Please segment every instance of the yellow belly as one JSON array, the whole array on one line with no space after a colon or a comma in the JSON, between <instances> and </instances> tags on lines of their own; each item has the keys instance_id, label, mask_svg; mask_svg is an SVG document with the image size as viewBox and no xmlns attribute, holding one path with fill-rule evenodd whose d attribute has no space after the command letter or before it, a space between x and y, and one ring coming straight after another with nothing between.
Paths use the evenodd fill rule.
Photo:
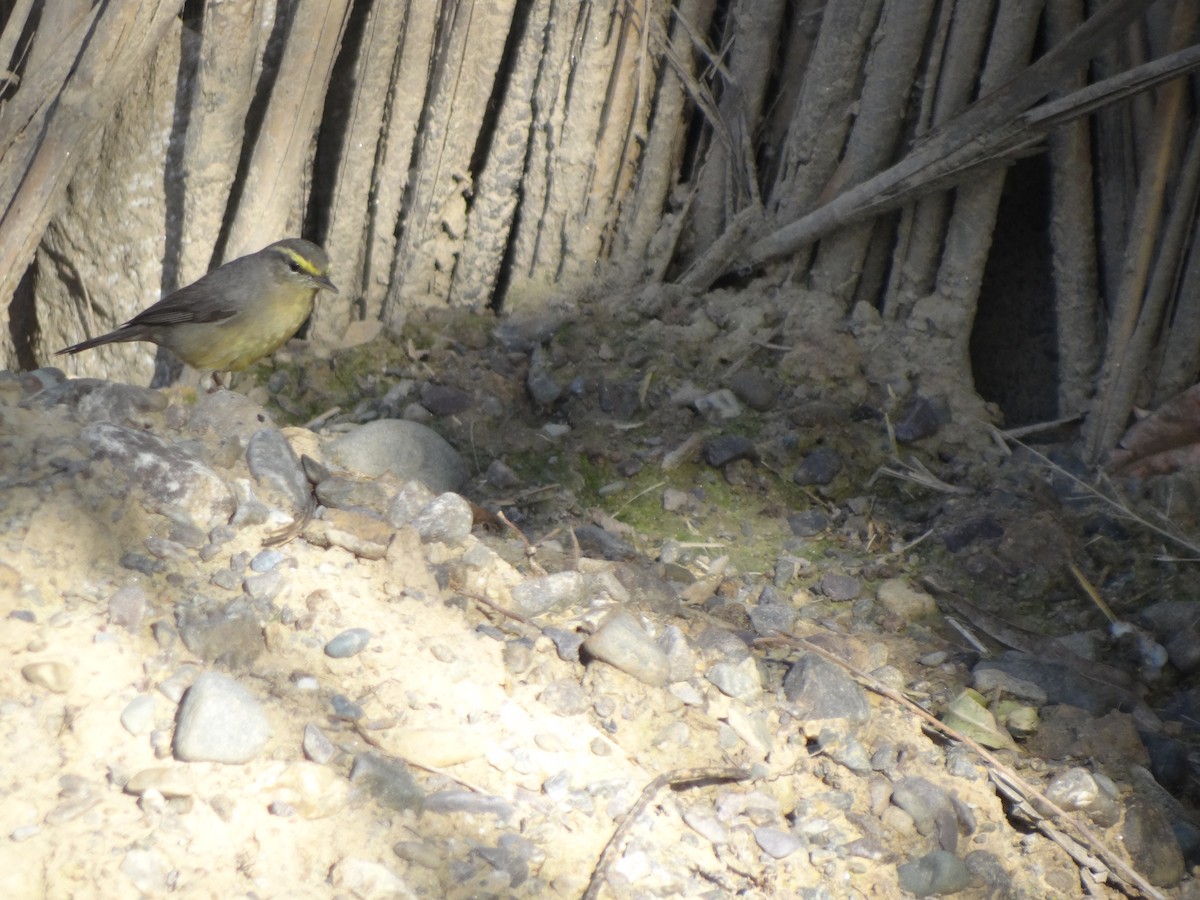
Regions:
<instances>
[{"instance_id":1,"label":"yellow belly","mask_svg":"<svg viewBox=\"0 0 1200 900\"><path fill-rule=\"evenodd\" d=\"M274 351L296 333L311 313L315 291L285 302L259 303L222 322L214 323L182 323L160 329L157 342L167 347L189 365L199 370L240 371Z\"/></svg>"}]
</instances>

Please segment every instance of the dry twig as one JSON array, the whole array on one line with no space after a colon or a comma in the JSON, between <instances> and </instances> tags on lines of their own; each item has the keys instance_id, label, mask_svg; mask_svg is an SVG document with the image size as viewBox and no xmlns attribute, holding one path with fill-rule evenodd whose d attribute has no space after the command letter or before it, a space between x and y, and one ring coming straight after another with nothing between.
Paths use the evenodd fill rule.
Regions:
<instances>
[{"instance_id":1,"label":"dry twig","mask_svg":"<svg viewBox=\"0 0 1200 900\"><path fill-rule=\"evenodd\" d=\"M1063 846L1052 834L1058 830L1040 811L1045 811L1064 828L1073 833L1095 856L1085 856L1087 869L1101 868L1129 896L1143 896L1160 900L1165 900L1164 895L1148 882L1118 854L1110 848L1085 825L1060 807L1020 776L991 752L969 737L950 727L906 697L835 654L797 635L780 631L777 638L764 638L763 642L778 640L815 654L847 671L863 686L903 707L932 729L970 749L988 766L993 782L1018 792L1022 800L1027 803L1038 828L1052 840Z\"/></svg>"},{"instance_id":2,"label":"dry twig","mask_svg":"<svg viewBox=\"0 0 1200 900\"><path fill-rule=\"evenodd\" d=\"M665 787L704 782L742 781L751 777L751 771L747 769L727 767L703 767L676 770L662 774L649 783L606 843L594 868L582 900L594 900L598 896L611 859L619 849L627 832L653 798Z\"/></svg>"}]
</instances>

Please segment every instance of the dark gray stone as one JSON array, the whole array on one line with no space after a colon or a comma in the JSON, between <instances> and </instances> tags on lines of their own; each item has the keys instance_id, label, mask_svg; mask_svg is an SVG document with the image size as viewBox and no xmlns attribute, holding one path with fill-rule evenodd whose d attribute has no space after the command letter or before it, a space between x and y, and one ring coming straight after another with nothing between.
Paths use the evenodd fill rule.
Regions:
<instances>
[{"instance_id":1,"label":"dark gray stone","mask_svg":"<svg viewBox=\"0 0 1200 900\"><path fill-rule=\"evenodd\" d=\"M828 517L825 512L819 509L814 509L803 510L788 516L787 520L793 534L798 537L808 537L817 535L824 531L829 525Z\"/></svg>"},{"instance_id":2,"label":"dark gray stone","mask_svg":"<svg viewBox=\"0 0 1200 900\"><path fill-rule=\"evenodd\" d=\"M958 815L954 801L945 790L924 778L918 777L900 778L894 785L891 798L892 803L909 814L920 834L936 839L941 849L953 853L957 850L958 838Z\"/></svg>"},{"instance_id":3,"label":"dark gray stone","mask_svg":"<svg viewBox=\"0 0 1200 900\"><path fill-rule=\"evenodd\" d=\"M330 701L335 717L345 721L357 721L365 718L365 711L362 706L342 694L338 693L331 696Z\"/></svg>"},{"instance_id":4,"label":"dark gray stone","mask_svg":"<svg viewBox=\"0 0 1200 900\"><path fill-rule=\"evenodd\" d=\"M864 691L844 670L811 653L806 653L790 668L783 680L785 695L795 708L797 715L803 718L816 719L841 718L853 723L865 723L870 718L871 710Z\"/></svg>"},{"instance_id":5,"label":"dark gray stone","mask_svg":"<svg viewBox=\"0 0 1200 900\"><path fill-rule=\"evenodd\" d=\"M850 575L839 573L830 573L823 576L817 586L821 593L830 600L837 601L847 601L856 599L861 595L862 584L859 578Z\"/></svg>"},{"instance_id":6,"label":"dark gray stone","mask_svg":"<svg viewBox=\"0 0 1200 900\"><path fill-rule=\"evenodd\" d=\"M247 670L265 649L262 620L247 598L239 598L220 608L207 600L191 604L179 604L176 609L176 623L181 637L186 647L199 658L207 662L235 670Z\"/></svg>"},{"instance_id":7,"label":"dark gray stone","mask_svg":"<svg viewBox=\"0 0 1200 900\"><path fill-rule=\"evenodd\" d=\"M1129 801L1122 831L1122 838L1135 870L1157 887L1172 887L1179 883L1185 873L1184 859L1169 822L1161 811L1143 799L1135 797Z\"/></svg>"},{"instance_id":8,"label":"dark gray stone","mask_svg":"<svg viewBox=\"0 0 1200 900\"><path fill-rule=\"evenodd\" d=\"M453 416L467 411L473 404L472 396L467 392L455 387L426 383L421 387L420 396L420 404L433 415L437 417Z\"/></svg>"},{"instance_id":9,"label":"dark gray stone","mask_svg":"<svg viewBox=\"0 0 1200 900\"><path fill-rule=\"evenodd\" d=\"M389 497L383 486L375 482L336 477L325 478L316 485L315 492L318 501L326 507L349 510L381 518L385 516L389 507Z\"/></svg>"},{"instance_id":10,"label":"dark gray stone","mask_svg":"<svg viewBox=\"0 0 1200 900\"><path fill-rule=\"evenodd\" d=\"M280 509L292 518L297 519L306 514L312 503L309 483L298 458L288 441L277 428L264 428L254 432L247 445L246 456L249 469L258 491L259 499Z\"/></svg>"},{"instance_id":11,"label":"dark gray stone","mask_svg":"<svg viewBox=\"0 0 1200 900\"><path fill-rule=\"evenodd\" d=\"M423 810L425 798L424 792L403 763L390 760L373 753L363 753L356 756L350 775L351 782L359 786L383 806L400 811L411 811L419 813Z\"/></svg>"},{"instance_id":12,"label":"dark gray stone","mask_svg":"<svg viewBox=\"0 0 1200 900\"><path fill-rule=\"evenodd\" d=\"M811 485L826 485L833 481L843 467L842 457L834 449L827 447L818 447L809 453L793 474L793 480L796 484L804 486Z\"/></svg>"},{"instance_id":13,"label":"dark gray stone","mask_svg":"<svg viewBox=\"0 0 1200 900\"><path fill-rule=\"evenodd\" d=\"M923 857L897 866L897 877L900 888L917 897L926 897L956 893L970 886L971 876L966 864L952 853L942 850L936 850Z\"/></svg>"},{"instance_id":14,"label":"dark gray stone","mask_svg":"<svg viewBox=\"0 0 1200 900\"><path fill-rule=\"evenodd\" d=\"M324 648L325 654L333 658L348 658L356 655L366 648L371 637L370 630L363 628L352 628L342 632L329 641Z\"/></svg>"},{"instance_id":15,"label":"dark gray stone","mask_svg":"<svg viewBox=\"0 0 1200 900\"><path fill-rule=\"evenodd\" d=\"M754 462L759 461L759 455L754 443L750 439L740 435L724 435L712 439L704 444L702 451L702 455L706 463L715 468L720 468L735 461L744 459Z\"/></svg>"},{"instance_id":16,"label":"dark gray stone","mask_svg":"<svg viewBox=\"0 0 1200 900\"><path fill-rule=\"evenodd\" d=\"M424 808L426 812L445 814L462 813L470 815L493 815L502 820L507 820L515 812L512 804L500 797L462 789L450 789L431 793L426 798Z\"/></svg>"},{"instance_id":17,"label":"dark gray stone","mask_svg":"<svg viewBox=\"0 0 1200 900\"><path fill-rule=\"evenodd\" d=\"M943 398L929 398L919 395L914 395L905 406L896 421L894 431L897 441L904 443L911 443L934 435L950 420L949 407Z\"/></svg>"}]
</instances>

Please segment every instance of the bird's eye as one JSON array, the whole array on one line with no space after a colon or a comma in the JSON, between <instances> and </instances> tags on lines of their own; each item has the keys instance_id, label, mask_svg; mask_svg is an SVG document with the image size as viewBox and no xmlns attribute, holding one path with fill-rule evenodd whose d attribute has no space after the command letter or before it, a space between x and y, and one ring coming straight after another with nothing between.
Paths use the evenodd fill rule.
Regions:
<instances>
[{"instance_id":1,"label":"bird's eye","mask_svg":"<svg viewBox=\"0 0 1200 900\"><path fill-rule=\"evenodd\" d=\"M288 262L289 269L294 273L299 273L301 269L301 265L298 261L294 259L290 259Z\"/></svg>"}]
</instances>

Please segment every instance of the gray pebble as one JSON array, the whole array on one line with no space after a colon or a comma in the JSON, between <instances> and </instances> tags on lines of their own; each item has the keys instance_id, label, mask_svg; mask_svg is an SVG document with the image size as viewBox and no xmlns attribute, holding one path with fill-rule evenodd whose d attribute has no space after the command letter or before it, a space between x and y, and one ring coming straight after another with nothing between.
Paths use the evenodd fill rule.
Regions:
<instances>
[{"instance_id":1,"label":"gray pebble","mask_svg":"<svg viewBox=\"0 0 1200 900\"><path fill-rule=\"evenodd\" d=\"M519 486L521 482L520 478L512 468L501 460L496 459L489 464L485 474L486 479L491 486L500 490L508 490Z\"/></svg>"},{"instance_id":2,"label":"gray pebble","mask_svg":"<svg viewBox=\"0 0 1200 900\"><path fill-rule=\"evenodd\" d=\"M189 555L188 548L178 542L151 535L142 542L153 557L163 560L181 561L187 559Z\"/></svg>"},{"instance_id":3,"label":"gray pebble","mask_svg":"<svg viewBox=\"0 0 1200 900\"><path fill-rule=\"evenodd\" d=\"M258 614L251 606L249 598L242 597L234 600L222 607L205 602L201 605L176 607L176 616L180 635L186 647L203 660L235 670L247 670L265 649L262 622Z\"/></svg>"},{"instance_id":4,"label":"gray pebble","mask_svg":"<svg viewBox=\"0 0 1200 900\"><path fill-rule=\"evenodd\" d=\"M842 456L830 447L817 447L808 454L793 475L793 480L796 484L804 486L813 485L828 485L843 468Z\"/></svg>"},{"instance_id":5,"label":"gray pebble","mask_svg":"<svg viewBox=\"0 0 1200 900\"><path fill-rule=\"evenodd\" d=\"M472 815L493 815L505 821L514 814L514 806L502 798L461 789L453 789L433 792L425 798L425 812L446 814L457 813L464 813Z\"/></svg>"},{"instance_id":6,"label":"gray pebble","mask_svg":"<svg viewBox=\"0 0 1200 900\"><path fill-rule=\"evenodd\" d=\"M754 462L758 461L759 455L754 443L748 438L738 435L724 435L712 439L703 445L702 452L705 463L715 468L721 468L733 462L744 459Z\"/></svg>"},{"instance_id":7,"label":"gray pebble","mask_svg":"<svg viewBox=\"0 0 1200 900\"><path fill-rule=\"evenodd\" d=\"M200 675L183 696L177 715L174 743L174 754L178 760L200 762L204 761L238 764L250 761L264 748L271 734L271 729L261 705L253 694L233 678L219 673L207 672Z\"/></svg>"},{"instance_id":8,"label":"gray pebble","mask_svg":"<svg viewBox=\"0 0 1200 900\"><path fill-rule=\"evenodd\" d=\"M494 869L507 875L509 879L509 888L517 888L529 878L529 862L533 854L534 846L530 840L519 835L508 833L501 835L495 847L481 846L474 849L473 853L488 862Z\"/></svg>"},{"instance_id":9,"label":"gray pebble","mask_svg":"<svg viewBox=\"0 0 1200 900\"><path fill-rule=\"evenodd\" d=\"M250 568L255 572L261 574L272 572L279 566L283 559L283 555L280 551L273 549L264 549L254 556L250 563Z\"/></svg>"},{"instance_id":10,"label":"gray pebble","mask_svg":"<svg viewBox=\"0 0 1200 900\"><path fill-rule=\"evenodd\" d=\"M899 779L894 785L891 799L893 804L908 813L920 834L935 838L942 849L951 853L956 852L958 840L958 816L954 802L946 791L927 779L913 776Z\"/></svg>"},{"instance_id":11,"label":"gray pebble","mask_svg":"<svg viewBox=\"0 0 1200 900\"><path fill-rule=\"evenodd\" d=\"M535 345L532 351L526 379L526 386L530 396L534 403L543 407L548 407L555 403L563 394L563 386L549 373L549 364L544 350L541 345Z\"/></svg>"},{"instance_id":12,"label":"gray pebble","mask_svg":"<svg viewBox=\"0 0 1200 900\"><path fill-rule=\"evenodd\" d=\"M1143 876L1152 884L1159 887L1172 887L1180 882L1185 873L1184 859L1178 842L1164 813L1146 800L1134 796L1128 803L1121 835L1126 850L1136 871Z\"/></svg>"},{"instance_id":13,"label":"gray pebble","mask_svg":"<svg viewBox=\"0 0 1200 900\"><path fill-rule=\"evenodd\" d=\"M387 759L373 753L363 753L356 756L350 775L351 782L361 787L381 805L395 810L421 812L424 806L425 794L403 763Z\"/></svg>"},{"instance_id":14,"label":"gray pebble","mask_svg":"<svg viewBox=\"0 0 1200 900\"><path fill-rule=\"evenodd\" d=\"M530 617L538 616L549 611L579 604L584 598L584 578L578 571L564 571L548 575L527 579L513 587L511 594L513 604L516 610Z\"/></svg>"},{"instance_id":15,"label":"gray pebble","mask_svg":"<svg viewBox=\"0 0 1200 900\"><path fill-rule=\"evenodd\" d=\"M818 588L824 596L833 601L847 601L857 599L861 593L862 587L861 581L857 577L840 573L830 573L823 576L818 584Z\"/></svg>"},{"instance_id":16,"label":"gray pebble","mask_svg":"<svg viewBox=\"0 0 1200 900\"><path fill-rule=\"evenodd\" d=\"M456 546L464 542L471 532L473 524L473 512L468 501L456 493L443 493L435 498L414 517L411 523L420 536L423 542L439 542L452 546Z\"/></svg>"},{"instance_id":17,"label":"gray pebble","mask_svg":"<svg viewBox=\"0 0 1200 900\"><path fill-rule=\"evenodd\" d=\"M145 575L152 576L166 571L166 566L164 562L146 555L130 551L123 554L119 559L119 563L122 567Z\"/></svg>"},{"instance_id":18,"label":"gray pebble","mask_svg":"<svg viewBox=\"0 0 1200 900\"><path fill-rule=\"evenodd\" d=\"M864 745L851 734L825 727L821 729L817 742L821 752L841 765L859 774L865 774L871 771L871 758Z\"/></svg>"},{"instance_id":19,"label":"gray pebble","mask_svg":"<svg viewBox=\"0 0 1200 900\"><path fill-rule=\"evenodd\" d=\"M324 765L331 761L336 752L336 747L318 726L312 723L307 723L304 729L302 743L302 748L306 758L313 762Z\"/></svg>"},{"instance_id":20,"label":"gray pebble","mask_svg":"<svg viewBox=\"0 0 1200 900\"><path fill-rule=\"evenodd\" d=\"M970 874L965 863L952 853L942 850L936 850L923 857L897 866L897 878L901 889L918 897L925 897L958 892L970 885Z\"/></svg>"},{"instance_id":21,"label":"gray pebble","mask_svg":"<svg viewBox=\"0 0 1200 900\"><path fill-rule=\"evenodd\" d=\"M118 590L109 598L108 607L109 620L113 624L124 628L130 631L136 631L139 627L145 614L148 600L145 590L139 585L129 585Z\"/></svg>"},{"instance_id":22,"label":"gray pebble","mask_svg":"<svg viewBox=\"0 0 1200 900\"><path fill-rule=\"evenodd\" d=\"M225 590L230 591L238 589L242 583L242 579L241 575L228 569L220 569L210 576L210 583Z\"/></svg>"},{"instance_id":23,"label":"gray pebble","mask_svg":"<svg viewBox=\"0 0 1200 900\"><path fill-rule=\"evenodd\" d=\"M692 401L692 405L700 415L710 422L714 422L736 418L741 414L741 407L735 395L731 390L723 388L701 396Z\"/></svg>"},{"instance_id":24,"label":"gray pebble","mask_svg":"<svg viewBox=\"0 0 1200 900\"><path fill-rule=\"evenodd\" d=\"M785 695L795 708L796 714L803 718L816 719L843 719L856 724L864 723L870 718L871 709L864 691L840 666L836 666L811 653L806 653L790 667L783 680Z\"/></svg>"},{"instance_id":25,"label":"gray pebble","mask_svg":"<svg viewBox=\"0 0 1200 900\"><path fill-rule=\"evenodd\" d=\"M1048 798L1067 811L1083 811L1100 827L1110 827L1119 821L1121 812L1120 808L1114 800L1102 791L1096 781L1088 771L1079 767L1071 767L1052 776L1045 790L1045 794Z\"/></svg>"},{"instance_id":26,"label":"gray pebble","mask_svg":"<svg viewBox=\"0 0 1200 900\"><path fill-rule=\"evenodd\" d=\"M697 661L696 654L685 634L676 625L668 625L659 637L657 642L659 647L666 654L669 664L670 673L669 678L672 683L684 681L691 678L696 673Z\"/></svg>"},{"instance_id":27,"label":"gray pebble","mask_svg":"<svg viewBox=\"0 0 1200 900\"><path fill-rule=\"evenodd\" d=\"M584 640L584 636L575 631L552 626L548 626L543 629L543 634L551 640L555 645L557 653L560 659L566 662L578 662L580 649Z\"/></svg>"},{"instance_id":28,"label":"gray pebble","mask_svg":"<svg viewBox=\"0 0 1200 900\"><path fill-rule=\"evenodd\" d=\"M473 403L471 395L456 387L427 383L422 386L420 393L420 402L423 407L436 417L443 417L457 415L470 409Z\"/></svg>"},{"instance_id":29,"label":"gray pebble","mask_svg":"<svg viewBox=\"0 0 1200 900\"><path fill-rule=\"evenodd\" d=\"M761 602L750 608L749 613L751 624L757 633L761 635L768 635L774 632L786 632L791 631L799 614L797 610L789 604L781 603L765 603Z\"/></svg>"},{"instance_id":30,"label":"gray pebble","mask_svg":"<svg viewBox=\"0 0 1200 900\"><path fill-rule=\"evenodd\" d=\"M365 711L362 706L340 693L332 695L330 701L335 717L347 721L358 721L365 717Z\"/></svg>"},{"instance_id":31,"label":"gray pebble","mask_svg":"<svg viewBox=\"0 0 1200 900\"><path fill-rule=\"evenodd\" d=\"M801 849L804 845L803 840L792 833L771 827L759 827L754 830L754 835L756 842L762 850L775 859L783 859Z\"/></svg>"},{"instance_id":32,"label":"gray pebble","mask_svg":"<svg viewBox=\"0 0 1200 900\"><path fill-rule=\"evenodd\" d=\"M589 706L588 696L580 684L575 680L564 678L549 683L543 690L539 698L551 711L560 716L569 716L578 715L586 712Z\"/></svg>"},{"instance_id":33,"label":"gray pebble","mask_svg":"<svg viewBox=\"0 0 1200 900\"><path fill-rule=\"evenodd\" d=\"M574 527L574 534L584 555L591 557L612 560L626 560L635 558L637 554L635 548L629 543L597 526L584 524Z\"/></svg>"},{"instance_id":34,"label":"gray pebble","mask_svg":"<svg viewBox=\"0 0 1200 900\"><path fill-rule=\"evenodd\" d=\"M123 727L132 735L137 736L149 733L153 729L155 713L155 702L152 695L142 694L130 701L121 713L120 720Z\"/></svg>"},{"instance_id":35,"label":"gray pebble","mask_svg":"<svg viewBox=\"0 0 1200 900\"><path fill-rule=\"evenodd\" d=\"M73 685L74 671L64 663L49 660L27 664L21 667L21 673L27 682L36 686L41 687L53 693L63 694L70 690Z\"/></svg>"},{"instance_id":36,"label":"gray pebble","mask_svg":"<svg viewBox=\"0 0 1200 900\"><path fill-rule=\"evenodd\" d=\"M445 853L428 842L416 840L404 840L396 843L393 847L393 852L400 858L408 862L412 862L430 869L437 869L443 866L445 858Z\"/></svg>"},{"instance_id":37,"label":"gray pebble","mask_svg":"<svg viewBox=\"0 0 1200 900\"><path fill-rule=\"evenodd\" d=\"M394 527L398 528L410 524L416 517L434 498L435 494L421 482L409 479L399 490L389 503L386 514L387 521Z\"/></svg>"},{"instance_id":38,"label":"gray pebble","mask_svg":"<svg viewBox=\"0 0 1200 900\"><path fill-rule=\"evenodd\" d=\"M283 588L284 580L282 572L277 569L262 574L246 576L243 580L242 585L245 592L251 599L264 603L268 603L273 600Z\"/></svg>"},{"instance_id":39,"label":"gray pebble","mask_svg":"<svg viewBox=\"0 0 1200 900\"><path fill-rule=\"evenodd\" d=\"M421 424L400 419L380 419L363 425L337 438L329 447L330 456L345 468L361 476L373 478L388 470L401 479L417 479L436 493L458 490L469 478L469 469L460 454L436 432Z\"/></svg>"},{"instance_id":40,"label":"gray pebble","mask_svg":"<svg viewBox=\"0 0 1200 900\"><path fill-rule=\"evenodd\" d=\"M894 431L897 441L904 443L911 443L936 434L944 424L950 421L950 412L947 402L941 397L931 399L920 395L914 395L909 401L896 420Z\"/></svg>"},{"instance_id":41,"label":"gray pebble","mask_svg":"<svg viewBox=\"0 0 1200 900\"><path fill-rule=\"evenodd\" d=\"M588 654L621 670L641 681L652 686L662 686L667 683L670 673L670 666L667 657L654 641L641 627L633 616L621 609L616 609L604 622L583 644L583 648Z\"/></svg>"},{"instance_id":42,"label":"gray pebble","mask_svg":"<svg viewBox=\"0 0 1200 900\"><path fill-rule=\"evenodd\" d=\"M825 512L819 509L814 508L801 511L788 516L787 520L793 534L797 537L810 537L821 533L828 527L829 521Z\"/></svg>"},{"instance_id":43,"label":"gray pebble","mask_svg":"<svg viewBox=\"0 0 1200 900\"><path fill-rule=\"evenodd\" d=\"M738 399L757 412L767 412L775 406L778 398L778 389L772 380L759 370L751 368L742 368L728 378L728 386Z\"/></svg>"},{"instance_id":44,"label":"gray pebble","mask_svg":"<svg viewBox=\"0 0 1200 900\"><path fill-rule=\"evenodd\" d=\"M328 477L317 483L314 491L318 502L327 507L355 511L379 517L384 515L388 507L389 500L387 492L383 486L375 482L349 478L335 477Z\"/></svg>"},{"instance_id":45,"label":"gray pebble","mask_svg":"<svg viewBox=\"0 0 1200 900\"><path fill-rule=\"evenodd\" d=\"M249 469L255 483L259 500L280 510L295 521L307 514L313 503L310 486L299 460L290 444L280 431L274 428L263 428L255 432L247 444L246 457Z\"/></svg>"},{"instance_id":46,"label":"gray pebble","mask_svg":"<svg viewBox=\"0 0 1200 900\"><path fill-rule=\"evenodd\" d=\"M157 390L122 383L90 378L79 378L52 383L20 404L23 408L43 410L59 405L69 410L70 418L77 423L109 423L142 427L150 423L148 414L162 411L168 404L166 396ZM49 373L48 378L54 378L56 369L34 370ZM32 378L39 378L33 373L25 373Z\"/></svg>"},{"instance_id":47,"label":"gray pebble","mask_svg":"<svg viewBox=\"0 0 1200 900\"><path fill-rule=\"evenodd\" d=\"M329 641L324 648L324 653L328 656L334 658L348 658L356 655L366 648L371 637L370 630L363 628L352 628L342 632Z\"/></svg>"},{"instance_id":48,"label":"gray pebble","mask_svg":"<svg viewBox=\"0 0 1200 900\"><path fill-rule=\"evenodd\" d=\"M721 821L711 807L705 806L697 806L685 810L682 817L684 822L691 828L711 843L716 844L727 844L730 839L729 831Z\"/></svg>"},{"instance_id":49,"label":"gray pebble","mask_svg":"<svg viewBox=\"0 0 1200 900\"><path fill-rule=\"evenodd\" d=\"M706 674L707 679L726 695L745 702L753 702L762 694L761 675L754 657L748 655L739 660L720 662L712 666Z\"/></svg>"}]
</instances>

